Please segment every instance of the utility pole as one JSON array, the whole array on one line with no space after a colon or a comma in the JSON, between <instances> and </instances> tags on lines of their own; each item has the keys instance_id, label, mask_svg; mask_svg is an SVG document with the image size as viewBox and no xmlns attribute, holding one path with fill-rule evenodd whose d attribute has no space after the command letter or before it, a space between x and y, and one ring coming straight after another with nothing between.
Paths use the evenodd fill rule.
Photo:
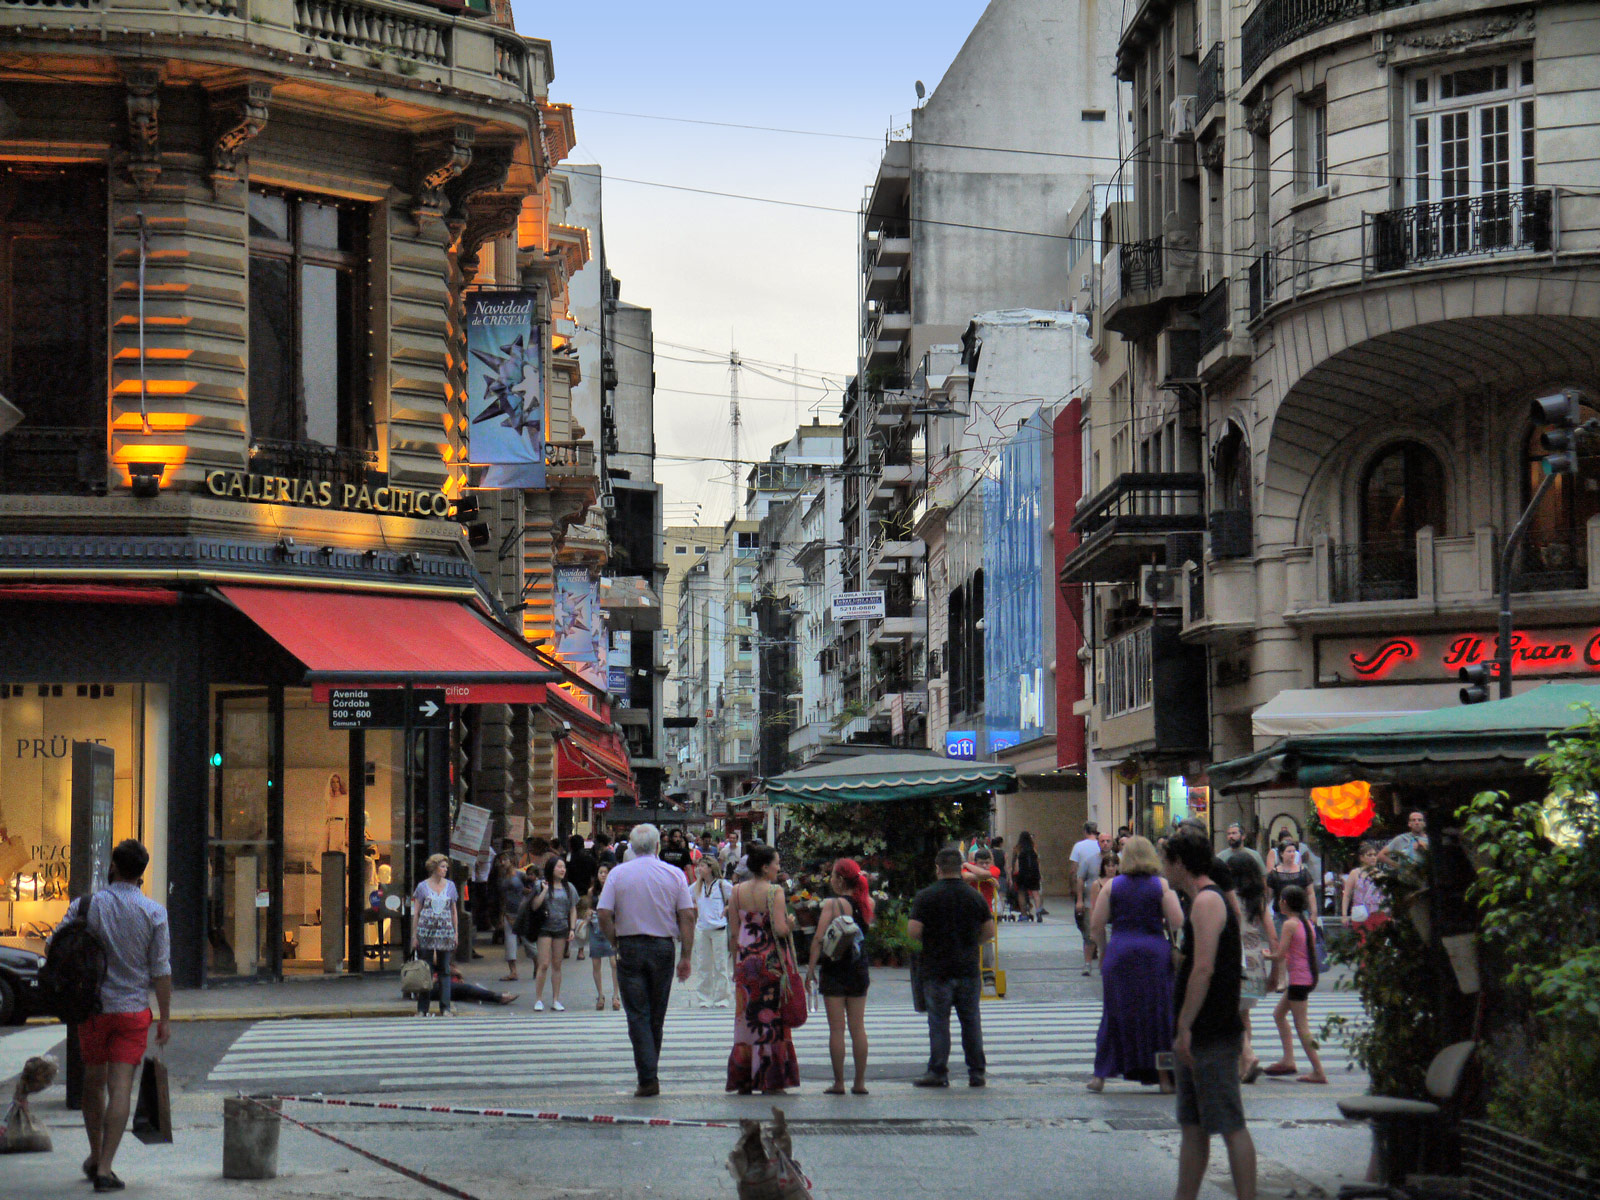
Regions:
<instances>
[{"instance_id":1,"label":"utility pole","mask_svg":"<svg viewBox=\"0 0 1600 1200\"><path fill-rule=\"evenodd\" d=\"M739 395L739 374L741 362L737 349L731 349L729 357L729 376L731 439L731 489L733 505L731 519L737 521L739 517L740 503L740 477L741 473L740 450L742 418Z\"/></svg>"}]
</instances>

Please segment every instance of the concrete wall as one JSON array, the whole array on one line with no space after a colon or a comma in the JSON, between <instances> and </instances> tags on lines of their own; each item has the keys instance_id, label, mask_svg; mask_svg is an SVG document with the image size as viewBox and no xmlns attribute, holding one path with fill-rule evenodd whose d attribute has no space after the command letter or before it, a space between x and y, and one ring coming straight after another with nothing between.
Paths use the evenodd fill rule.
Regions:
<instances>
[{"instance_id":1,"label":"concrete wall","mask_svg":"<svg viewBox=\"0 0 1600 1200\"><path fill-rule=\"evenodd\" d=\"M1086 794L1081 788L1037 790L1027 789L996 798L994 831L1004 837L1008 858L1021 831L1031 832L1040 859L1042 890L1045 895L1063 895L1067 892L1071 846L1082 836L1083 823L1088 819ZM1070 911L1062 919L1070 919Z\"/></svg>"}]
</instances>

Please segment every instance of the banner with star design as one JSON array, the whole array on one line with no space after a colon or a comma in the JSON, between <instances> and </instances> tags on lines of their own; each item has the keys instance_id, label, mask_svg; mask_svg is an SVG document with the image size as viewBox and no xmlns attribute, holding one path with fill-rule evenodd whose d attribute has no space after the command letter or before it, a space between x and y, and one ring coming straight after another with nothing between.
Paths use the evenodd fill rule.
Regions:
<instances>
[{"instance_id":1,"label":"banner with star design","mask_svg":"<svg viewBox=\"0 0 1600 1200\"><path fill-rule=\"evenodd\" d=\"M537 306L534 292L492 290L469 293L464 302L468 358L467 398L470 464L484 473L478 487L518 489L542 488L546 485L543 326L536 320Z\"/></svg>"}]
</instances>

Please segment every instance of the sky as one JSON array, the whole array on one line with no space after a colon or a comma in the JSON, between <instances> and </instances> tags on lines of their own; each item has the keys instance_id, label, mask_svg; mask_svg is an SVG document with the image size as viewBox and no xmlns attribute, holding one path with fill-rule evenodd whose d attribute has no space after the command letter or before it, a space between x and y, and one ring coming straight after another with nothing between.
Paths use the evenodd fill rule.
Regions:
<instances>
[{"instance_id":1,"label":"sky","mask_svg":"<svg viewBox=\"0 0 1600 1200\"><path fill-rule=\"evenodd\" d=\"M655 334L657 478L664 484L667 524L721 523L734 505L727 462L731 454L727 353L734 348L753 368L740 373L743 422L739 458L762 459L802 421L837 419L841 382L856 370L856 210L876 171L887 131L909 124L917 79L931 92L986 6L985 0L819 0L795 6L701 0L680 6L626 2L554 9L522 1L514 4L518 32L552 40L555 71L549 98L573 105L578 144L568 162L598 162L604 170L604 233L608 266L622 284L622 300L652 308ZM661 185L800 202L848 211L820 212L676 190ZM820 137L688 123L717 122L851 135ZM801 371L798 407L792 364Z\"/></svg>"}]
</instances>

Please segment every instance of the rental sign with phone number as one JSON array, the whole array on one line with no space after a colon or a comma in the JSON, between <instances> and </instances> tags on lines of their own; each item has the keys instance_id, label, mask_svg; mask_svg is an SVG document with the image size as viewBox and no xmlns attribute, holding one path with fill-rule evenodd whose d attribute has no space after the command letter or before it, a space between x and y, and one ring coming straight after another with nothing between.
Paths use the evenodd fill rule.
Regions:
<instances>
[{"instance_id":1,"label":"rental sign with phone number","mask_svg":"<svg viewBox=\"0 0 1600 1200\"><path fill-rule=\"evenodd\" d=\"M1355 637L1321 638L1318 642L1318 675L1321 680L1351 683L1454 680L1460 668L1497 658L1498 638L1494 632L1458 631L1453 632ZM1521 677L1579 676L1600 674L1600 626L1519 629L1513 632L1511 642L1514 674Z\"/></svg>"}]
</instances>

